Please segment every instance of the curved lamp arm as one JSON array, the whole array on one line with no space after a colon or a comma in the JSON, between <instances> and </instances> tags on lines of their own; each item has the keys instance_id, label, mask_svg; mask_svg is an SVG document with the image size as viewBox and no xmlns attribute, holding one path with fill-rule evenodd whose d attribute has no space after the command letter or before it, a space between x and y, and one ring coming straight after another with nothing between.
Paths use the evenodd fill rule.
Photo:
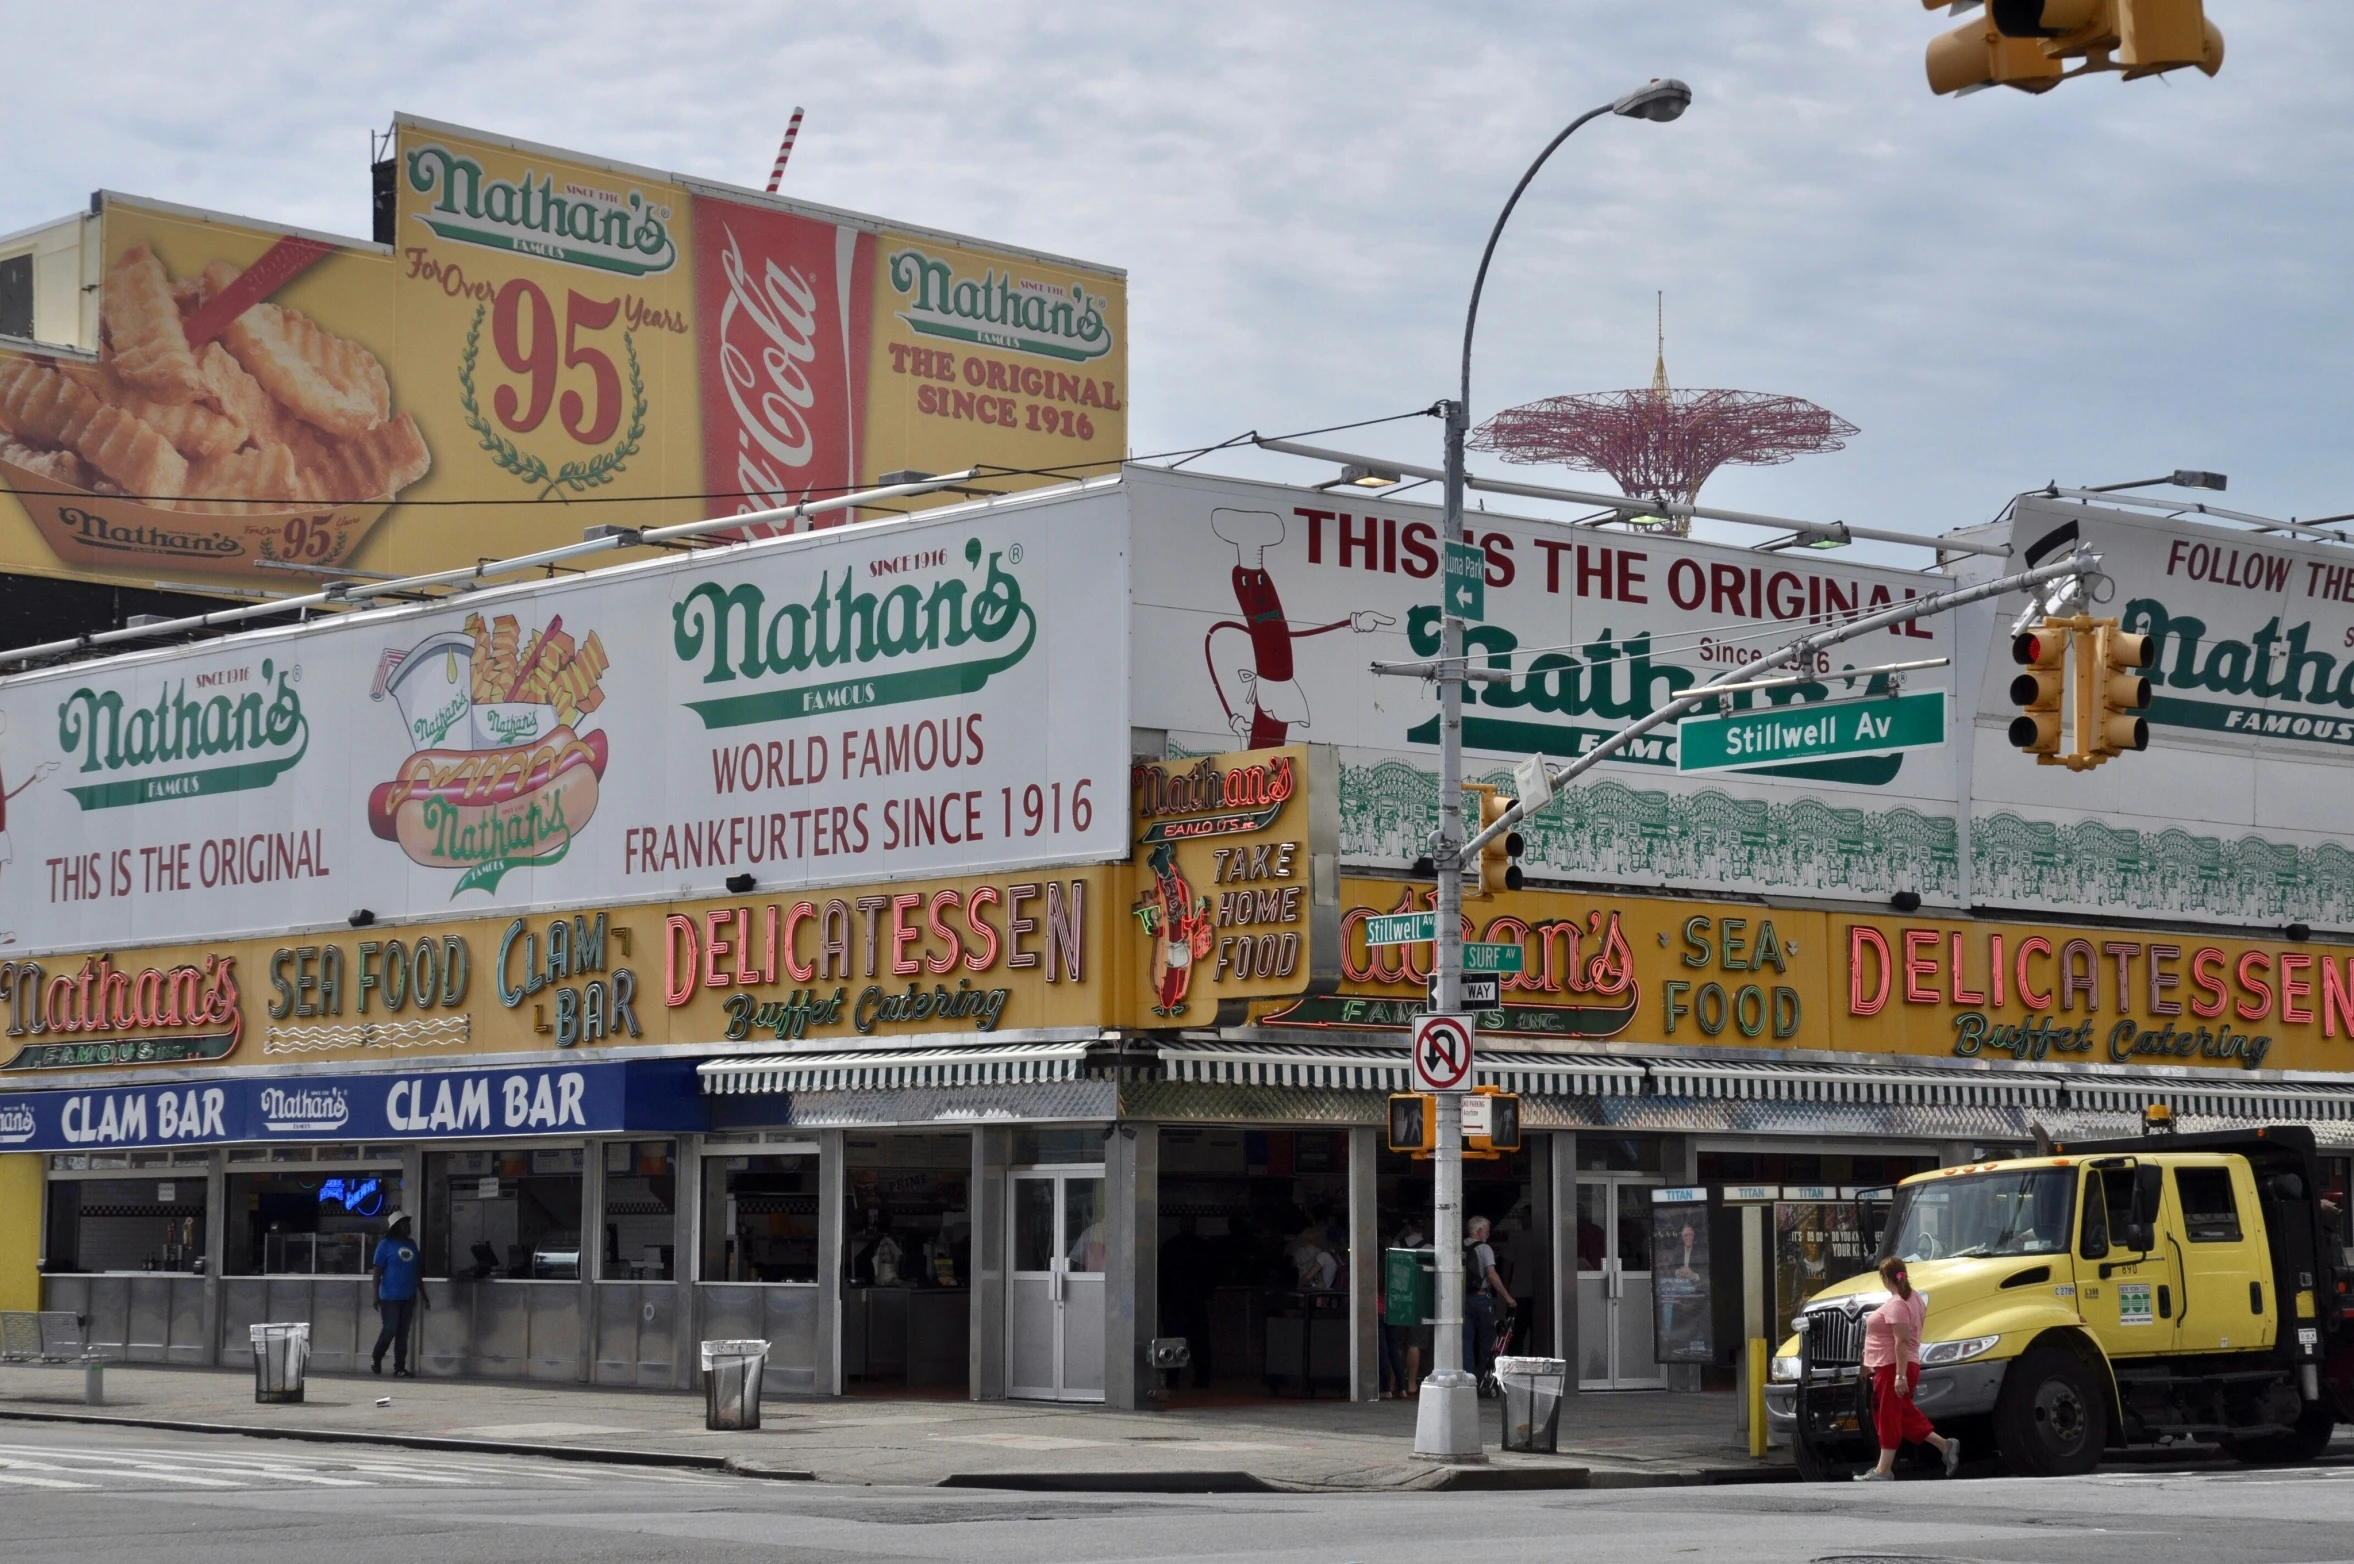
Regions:
<instances>
[{"instance_id":1,"label":"curved lamp arm","mask_svg":"<svg viewBox=\"0 0 2354 1564\"><path fill-rule=\"evenodd\" d=\"M1583 113L1557 134L1535 158L1514 188L1494 224L1480 260L1469 302L1463 336L1460 372L1460 415L1468 428L1469 384L1472 350L1477 314L1486 276L1502 232L1522 195L1550 157L1573 133L1592 120L1613 111L1616 103L1606 103Z\"/></svg>"}]
</instances>

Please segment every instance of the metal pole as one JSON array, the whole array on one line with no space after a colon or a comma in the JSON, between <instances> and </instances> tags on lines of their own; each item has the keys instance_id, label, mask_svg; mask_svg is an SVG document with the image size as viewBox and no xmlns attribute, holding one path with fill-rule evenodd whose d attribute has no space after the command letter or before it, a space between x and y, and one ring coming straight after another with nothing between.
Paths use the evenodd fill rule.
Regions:
<instances>
[{"instance_id":1,"label":"metal pole","mask_svg":"<svg viewBox=\"0 0 2354 1564\"><path fill-rule=\"evenodd\" d=\"M1433 1242L1437 1275L1434 1355L1438 1363L1419 1391L1415 1455L1452 1460L1481 1458L1476 1379L1465 1371L1461 1092L1438 1093L1435 1121ZM1450 613L1443 618L1438 682L1441 701L1439 827L1432 854L1437 882L1434 964L1436 1013L1453 1014L1460 1011L1461 917L1463 620ZM1446 473L1443 531L1448 543L1462 538L1463 465L1467 420L1464 402L1445 403Z\"/></svg>"}]
</instances>

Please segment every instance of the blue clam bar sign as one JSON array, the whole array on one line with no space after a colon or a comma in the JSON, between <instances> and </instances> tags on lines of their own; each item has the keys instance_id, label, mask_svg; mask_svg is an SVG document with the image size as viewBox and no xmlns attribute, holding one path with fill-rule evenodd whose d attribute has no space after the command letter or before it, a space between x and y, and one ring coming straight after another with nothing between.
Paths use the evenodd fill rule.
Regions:
<instances>
[{"instance_id":1,"label":"blue clam bar sign","mask_svg":"<svg viewBox=\"0 0 2354 1564\"><path fill-rule=\"evenodd\" d=\"M0 1150L45 1152L350 1138L371 1140L442 1139L700 1130L705 1116L690 1060L660 1060L177 1082L113 1088L0 1094Z\"/></svg>"}]
</instances>

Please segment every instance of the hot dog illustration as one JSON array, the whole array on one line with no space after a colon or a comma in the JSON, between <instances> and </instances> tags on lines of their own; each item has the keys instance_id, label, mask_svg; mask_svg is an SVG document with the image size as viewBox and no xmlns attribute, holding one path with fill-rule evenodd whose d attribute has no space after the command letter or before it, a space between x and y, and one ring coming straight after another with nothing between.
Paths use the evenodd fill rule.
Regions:
<instances>
[{"instance_id":1,"label":"hot dog illustration","mask_svg":"<svg viewBox=\"0 0 2354 1564\"><path fill-rule=\"evenodd\" d=\"M1242 620L1218 621L1205 636L1205 660L1230 728L1255 749L1283 745L1292 726L1312 727L1309 702L1296 677L1293 642L1346 627L1363 634L1395 623L1394 617L1363 609L1328 624L1296 629L1287 619L1273 576L1265 567L1265 550L1282 542L1286 532L1283 517L1271 512L1220 508L1212 511L1211 530L1237 550L1231 581ZM1235 669L1243 704L1239 711L1220 681L1216 637L1232 630L1248 635L1252 654L1251 667Z\"/></svg>"}]
</instances>

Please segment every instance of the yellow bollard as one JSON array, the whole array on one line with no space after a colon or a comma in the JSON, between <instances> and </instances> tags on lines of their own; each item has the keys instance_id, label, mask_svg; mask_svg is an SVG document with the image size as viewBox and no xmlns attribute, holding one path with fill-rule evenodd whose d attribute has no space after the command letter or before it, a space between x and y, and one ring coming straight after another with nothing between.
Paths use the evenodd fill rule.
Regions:
<instances>
[{"instance_id":1,"label":"yellow bollard","mask_svg":"<svg viewBox=\"0 0 2354 1564\"><path fill-rule=\"evenodd\" d=\"M1767 1455L1768 1437L1765 1390L1769 1359L1769 1344L1764 1338L1750 1338L1746 1344L1749 1453L1753 1458Z\"/></svg>"}]
</instances>

